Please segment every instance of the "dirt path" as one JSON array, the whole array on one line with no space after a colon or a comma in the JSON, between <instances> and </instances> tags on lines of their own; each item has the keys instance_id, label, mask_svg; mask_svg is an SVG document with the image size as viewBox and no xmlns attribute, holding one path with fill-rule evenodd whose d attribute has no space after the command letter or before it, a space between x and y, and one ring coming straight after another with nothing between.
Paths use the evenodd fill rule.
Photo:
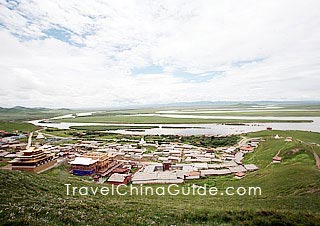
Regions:
<instances>
[{"instance_id":1,"label":"dirt path","mask_svg":"<svg viewBox=\"0 0 320 226\"><path fill-rule=\"evenodd\" d=\"M29 135L28 142L26 149L29 149L30 148L32 144L32 139L33 133L32 131Z\"/></svg>"},{"instance_id":2,"label":"dirt path","mask_svg":"<svg viewBox=\"0 0 320 226\"><path fill-rule=\"evenodd\" d=\"M313 148L312 146L313 153L316 163L317 168L320 169L320 157L319 156Z\"/></svg>"},{"instance_id":3,"label":"dirt path","mask_svg":"<svg viewBox=\"0 0 320 226\"><path fill-rule=\"evenodd\" d=\"M241 147L253 138L249 138L243 137L242 138L238 143L236 147L236 148L240 148Z\"/></svg>"},{"instance_id":4,"label":"dirt path","mask_svg":"<svg viewBox=\"0 0 320 226\"><path fill-rule=\"evenodd\" d=\"M282 148L280 148L276 155L274 157L280 156L279 155L281 151L282 150L286 147L286 143ZM273 160L265 167L266 168L268 168L272 163L273 165Z\"/></svg>"}]
</instances>

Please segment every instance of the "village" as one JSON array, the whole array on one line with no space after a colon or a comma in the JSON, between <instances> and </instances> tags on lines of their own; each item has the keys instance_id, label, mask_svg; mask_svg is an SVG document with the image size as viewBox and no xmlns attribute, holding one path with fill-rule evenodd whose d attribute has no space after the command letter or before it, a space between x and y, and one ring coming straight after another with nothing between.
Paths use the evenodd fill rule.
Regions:
<instances>
[{"instance_id":1,"label":"village","mask_svg":"<svg viewBox=\"0 0 320 226\"><path fill-rule=\"evenodd\" d=\"M41 173L55 167L62 165L67 165L71 175L90 177L92 181L97 183L122 184L172 184L183 183L188 180L228 175L232 175L236 178L240 179L246 176L247 173L258 170L257 166L253 164L244 164L242 160L247 153L253 152L263 140L259 138L243 139L237 144L233 146L213 148L201 147L188 144L173 142L159 144L146 142L142 136L138 143L126 143L106 142L82 139L75 142L60 142L58 144L51 139L47 139L41 132L26 134L5 135L5 131L1 131L0 150L0 156L2 160L9 163L1 169L24 171L28 171L34 173ZM273 163L281 162L281 158L275 156ZM24 138L28 142L21 142L21 138Z\"/></svg>"}]
</instances>

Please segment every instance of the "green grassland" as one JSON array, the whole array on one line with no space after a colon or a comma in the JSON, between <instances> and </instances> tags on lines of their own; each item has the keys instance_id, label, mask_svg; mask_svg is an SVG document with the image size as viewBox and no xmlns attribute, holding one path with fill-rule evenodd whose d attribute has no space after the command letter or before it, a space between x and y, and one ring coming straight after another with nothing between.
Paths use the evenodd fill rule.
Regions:
<instances>
[{"instance_id":1,"label":"green grassland","mask_svg":"<svg viewBox=\"0 0 320 226\"><path fill-rule=\"evenodd\" d=\"M115 116L103 115L98 116L91 116L72 118L54 120L60 122L76 122L99 123L108 123L131 124L199 124L204 123L202 124L209 123L235 123L264 122L298 122L296 123L303 122L312 122L309 120L260 120L252 119L248 120L238 119L210 119L188 118L173 118L157 116L137 116L119 115Z\"/></svg>"},{"instance_id":2,"label":"green grassland","mask_svg":"<svg viewBox=\"0 0 320 226\"><path fill-rule=\"evenodd\" d=\"M320 110L316 111L312 110L308 111L279 111L257 110L257 111L237 112L230 111L220 112L200 113L196 111L181 112L173 113L176 114L189 114L193 115L214 116L246 116L267 117L320 117Z\"/></svg>"},{"instance_id":3,"label":"green grassland","mask_svg":"<svg viewBox=\"0 0 320 226\"><path fill-rule=\"evenodd\" d=\"M1 108L0 106L0 130L4 130L9 132L18 131L26 133L29 132L36 130L39 127L37 127L25 121L54 117L63 114L71 113L73 111L71 111L67 109L61 109L57 110L42 108L27 108L23 107L5 108Z\"/></svg>"},{"instance_id":4,"label":"green grassland","mask_svg":"<svg viewBox=\"0 0 320 226\"><path fill-rule=\"evenodd\" d=\"M0 130L3 130L9 132L19 131L20 132L27 133L35 130L39 127L32 125L34 124L19 122L1 122L0 120Z\"/></svg>"},{"instance_id":5,"label":"green grassland","mask_svg":"<svg viewBox=\"0 0 320 226\"><path fill-rule=\"evenodd\" d=\"M191 196L157 196L153 195L143 196L95 195L85 196L67 196L65 182L77 186L110 186L108 185L97 185L89 182L87 177L77 177L70 175L65 167L56 168L40 175L7 171L0 170L0 221L2 225L150 225L286 225L320 225L320 171L315 167L315 163L310 146L300 143L297 139L306 140L319 143L320 133L315 133L292 131L264 131L247 134L248 137L263 137L266 141L260 143L259 147L253 153L246 155L245 161L257 164L261 169L248 175L239 181L232 176L218 177L209 177L205 179L186 182L183 186L187 187L192 183L203 185L216 186L219 190L231 186L235 187L244 186L261 186L262 196L222 196ZM270 164L272 157L281 150L279 156L283 157L283 162L279 164ZM281 139L274 139L275 133L283 137L293 136L294 141L288 143Z\"/></svg>"},{"instance_id":6,"label":"green grassland","mask_svg":"<svg viewBox=\"0 0 320 226\"><path fill-rule=\"evenodd\" d=\"M196 124L203 123L235 123L258 122L310 122L307 120L288 120L284 119L270 120L262 120L250 119L246 120L238 119L199 119L177 118L173 118L154 116L153 117L147 116L132 116L136 114L150 114L165 110L179 110L183 114L205 115L218 116L269 116L288 117L313 116L315 117L320 116L320 105L306 105L302 104L298 105L279 105L283 107L280 111L273 111L263 110L243 112L234 112L233 109L244 110L249 110L252 106L248 104L239 104L237 105L207 106L173 107L150 108L144 109L134 109L118 110L98 111L92 116L85 116L58 120L56 121L71 122L88 122L111 123L135 123L139 124L144 123L148 123L152 124L159 123L163 124L178 123L176 124L192 123ZM67 114L71 114L85 112L84 110L56 109L38 108L13 107L15 108L0 108L0 121L24 121L47 118L50 118ZM231 109L222 113L197 113L198 110ZM298 109L309 110L307 111L294 111L294 109Z\"/></svg>"},{"instance_id":7,"label":"green grassland","mask_svg":"<svg viewBox=\"0 0 320 226\"><path fill-rule=\"evenodd\" d=\"M147 129L158 128L158 126L141 126L137 127L131 126L71 126L70 129L83 130L97 131L110 130L118 130L135 129Z\"/></svg>"},{"instance_id":8,"label":"green grassland","mask_svg":"<svg viewBox=\"0 0 320 226\"><path fill-rule=\"evenodd\" d=\"M61 115L74 113L76 112L68 109L57 109L37 108L27 108L23 107L5 108L1 108L0 106L0 121L26 121L39 119L55 117ZM81 111L76 111L79 112Z\"/></svg>"}]
</instances>

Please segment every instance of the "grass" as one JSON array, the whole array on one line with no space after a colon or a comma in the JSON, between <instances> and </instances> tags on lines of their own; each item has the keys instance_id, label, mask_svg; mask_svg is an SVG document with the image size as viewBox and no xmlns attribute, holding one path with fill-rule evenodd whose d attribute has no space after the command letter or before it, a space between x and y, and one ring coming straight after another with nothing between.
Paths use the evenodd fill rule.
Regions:
<instances>
[{"instance_id":1,"label":"grass","mask_svg":"<svg viewBox=\"0 0 320 226\"><path fill-rule=\"evenodd\" d=\"M309 120L258 120L254 119L250 120L234 119L211 119L189 118L174 118L155 116L138 116L118 115L114 116L104 115L98 116L91 116L72 118L54 120L60 122L76 122L99 123L109 123L128 124L132 124L130 123L137 124L190 124L213 123L236 123L263 122L312 122Z\"/></svg>"},{"instance_id":2,"label":"grass","mask_svg":"<svg viewBox=\"0 0 320 226\"><path fill-rule=\"evenodd\" d=\"M313 110L307 111L274 111L258 110L256 111L240 112L226 111L221 113L221 112L200 113L196 111L181 112L173 113L176 114L188 114L193 115L212 116L243 116L264 117L319 117L320 115L320 110L316 111L311 111Z\"/></svg>"},{"instance_id":3,"label":"grass","mask_svg":"<svg viewBox=\"0 0 320 226\"><path fill-rule=\"evenodd\" d=\"M262 131L250 133L247 134L248 137L254 137L271 138L278 134L281 137L292 137L296 140L298 139L302 140L306 142L320 142L320 133L314 132L309 132L294 130L285 131L279 130L275 130L267 131L269 130L266 130Z\"/></svg>"},{"instance_id":4,"label":"grass","mask_svg":"<svg viewBox=\"0 0 320 226\"><path fill-rule=\"evenodd\" d=\"M55 117L59 115L70 114L76 112L71 110L65 109L57 109L35 108L13 107L15 108L0 108L0 121L26 121L39 119Z\"/></svg>"},{"instance_id":5,"label":"grass","mask_svg":"<svg viewBox=\"0 0 320 226\"><path fill-rule=\"evenodd\" d=\"M0 122L0 130L3 130L9 132L19 131L20 132L27 133L35 130L39 127L34 126L33 124L20 122Z\"/></svg>"},{"instance_id":6,"label":"grass","mask_svg":"<svg viewBox=\"0 0 320 226\"><path fill-rule=\"evenodd\" d=\"M138 126L136 127L132 126L71 126L70 129L83 130L99 131L108 130L118 130L135 129L147 129L158 128L158 126Z\"/></svg>"},{"instance_id":7,"label":"grass","mask_svg":"<svg viewBox=\"0 0 320 226\"><path fill-rule=\"evenodd\" d=\"M9 164L7 161L0 161L0 167L1 167L5 166Z\"/></svg>"},{"instance_id":8,"label":"grass","mask_svg":"<svg viewBox=\"0 0 320 226\"><path fill-rule=\"evenodd\" d=\"M39 175L7 171L0 171L0 221L2 225L153 225L290 225L320 225L320 171L316 169L314 159L310 154L311 150L309 146L299 143L297 139L308 139L312 142L319 142L319 133L315 133L292 131L264 131L246 135L250 137L264 137L265 142L261 142L259 146L253 153L246 155L245 161L257 164L260 170L249 174L239 181L232 176L216 177L210 177L200 180L186 182L183 186L186 187L192 183L196 183L200 185L206 184L216 186L219 190L231 186L235 187L260 186L262 191L262 196L191 196L157 196L153 195L143 196L126 196L112 195L104 196L100 195L94 196L67 196L65 182L77 187L84 186L111 186L93 184L86 178L72 176L68 172L68 168L64 166L53 169L44 174ZM268 165L280 148L280 155L285 160L280 164ZM294 142L287 143L282 139L274 139L275 133L283 137L293 136ZM291 149L299 148L298 152L292 153Z\"/></svg>"}]
</instances>

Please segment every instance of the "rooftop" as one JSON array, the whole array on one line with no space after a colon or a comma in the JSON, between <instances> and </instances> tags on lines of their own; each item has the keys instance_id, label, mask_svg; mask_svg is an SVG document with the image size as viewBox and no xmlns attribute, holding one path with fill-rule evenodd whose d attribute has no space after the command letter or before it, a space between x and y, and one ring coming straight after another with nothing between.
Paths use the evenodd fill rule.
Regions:
<instances>
[{"instance_id":1,"label":"rooftop","mask_svg":"<svg viewBox=\"0 0 320 226\"><path fill-rule=\"evenodd\" d=\"M80 157L76 157L75 160L71 161L70 164L73 165L83 165L87 166L95 163L99 160L94 160L91 158Z\"/></svg>"}]
</instances>

